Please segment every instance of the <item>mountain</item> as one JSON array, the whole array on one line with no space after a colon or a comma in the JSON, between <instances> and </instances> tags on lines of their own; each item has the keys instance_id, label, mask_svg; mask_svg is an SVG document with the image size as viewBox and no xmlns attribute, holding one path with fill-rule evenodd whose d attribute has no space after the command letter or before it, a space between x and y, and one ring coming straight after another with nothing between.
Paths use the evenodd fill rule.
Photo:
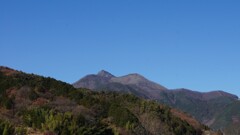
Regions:
<instances>
[{"instance_id":1,"label":"mountain","mask_svg":"<svg viewBox=\"0 0 240 135\"><path fill-rule=\"evenodd\" d=\"M232 125L240 124L240 118L239 101L237 96L220 90L208 92L199 92L191 90L185 89L176 89L170 90L165 87L151 81L138 74L131 74L121 77L117 77L105 71L106 73L112 75L107 78L103 77L98 74L89 76L84 77L72 85L76 88L88 88L97 91L101 90L108 91L115 91L134 94L134 95L148 99L155 100L159 102L181 110L188 113L202 123L207 125L216 130L220 129L225 132L230 134L229 130L230 131L234 131L233 135L240 130L240 128L234 128ZM91 78L91 76L95 77L97 81ZM95 85L87 85L91 83Z\"/></svg>"},{"instance_id":2,"label":"mountain","mask_svg":"<svg viewBox=\"0 0 240 135\"><path fill-rule=\"evenodd\" d=\"M163 104L148 100L142 99L130 94L123 94L115 92L95 92L88 89L76 89L71 85L53 78L30 74L14 70L7 67L0 67L0 134L7 135L17 134L22 135L28 134L33 135L69 135L67 134L75 135L79 134L86 135L114 135L118 134L127 135L158 135L162 134L167 135L220 135L220 132L213 132L207 127L201 124L192 117L176 109L173 109ZM99 75L92 77L98 81L103 82L114 77L114 76L103 71L98 74ZM142 76L138 82L146 81ZM105 80L101 80L101 76Z\"/></svg>"},{"instance_id":3,"label":"mountain","mask_svg":"<svg viewBox=\"0 0 240 135\"><path fill-rule=\"evenodd\" d=\"M222 91L215 91L203 93L189 90L185 89L177 89L173 90L165 91L160 95L163 96L157 100L161 103L164 103L171 106L179 109L190 114L196 118L198 120L214 129L219 129L224 130L225 127L234 123L234 122L231 117L237 115L237 116L240 114L240 110L234 112L234 111L228 109L230 106L231 108L233 104L237 104L236 103L240 105L238 102L238 97L235 95L230 94ZM219 116L223 116L224 115L222 114L226 114L225 118ZM225 110L229 110L228 114L224 113L227 111ZM235 117L237 118L236 119L240 120L240 117ZM219 122L220 119L223 119L222 122Z\"/></svg>"},{"instance_id":4,"label":"mountain","mask_svg":"<svg viewBox=\"0 0 240 135\"><path fill-rule=\"evenodd\" d=\"M86 88L99 91L107 89L107 90L116 91L123 91L126 93L133 93L138 96L141 97L152 99L156 99L160 98L158 97L162 90L163 91L168 89L154 82L150 81L142 76L138 74L131 74L124 76L120 77L116 77L110 73L106 71L102 70L98 74L94 75L95 74L88 75L84 77L78 81L72 84L76 88Z\"/></svg>"}]
</instances>

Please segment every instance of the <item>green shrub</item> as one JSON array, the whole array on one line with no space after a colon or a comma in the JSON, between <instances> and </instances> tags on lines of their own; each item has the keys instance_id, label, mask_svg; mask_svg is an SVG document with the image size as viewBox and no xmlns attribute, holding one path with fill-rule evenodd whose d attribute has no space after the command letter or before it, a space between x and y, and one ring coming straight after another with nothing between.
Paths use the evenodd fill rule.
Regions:
<instances>
[{"instance_id":1,"label":"green shrub","mask_svg":"<svg viewBox=\"0 0 240 135\"><path fill-rule=\"evenodd\" d=\"M5 135L12 135L14 132L14 127L10 124L9 123L2 120L0 120L0 134Z\"/></svg>"},{"instance_id":2,"label":"green shrub","mask_svg":"<svg viewBox=\"0 0 240 135\"><path fill-rule=\"evenodd\" d=\"M138 120L135 115L131 113L128 109L115 104L112 104L110 107L109 112L109 116L113 118L113 122L117 125L123 127L125 127L128 123L128 125L131 124L138 123Z\"/></svg>"}]
</instances>

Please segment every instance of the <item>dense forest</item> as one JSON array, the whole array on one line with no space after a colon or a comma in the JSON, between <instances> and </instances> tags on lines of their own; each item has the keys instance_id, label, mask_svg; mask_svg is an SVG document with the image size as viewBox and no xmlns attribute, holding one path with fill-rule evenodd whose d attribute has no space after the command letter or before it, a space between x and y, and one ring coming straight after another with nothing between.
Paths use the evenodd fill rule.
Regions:
<instances>
[{"instance_id":1,"label":"dense forest","mask_svg":"<svg viewBox=\"0 0 240 135\"><path fill-rule=\"evenodd\" d=\"M177 113L171 108L165 105L157 103L156 101L145 100L129 94L121 94L114 92L96 92L86 89L76 89L71 85L48 77L44 77L32 74L28 74L5 67L0 67L0 134L7 135L17 134L19 135L32 134L55 135L65 135L69 134L74 135L117 135L121 134L132 135L148 135L190 135L213 134L222 134L210 130L209 128L197 122L191 122L193 118L179 111Z\"/></svg>"}]
</instances>

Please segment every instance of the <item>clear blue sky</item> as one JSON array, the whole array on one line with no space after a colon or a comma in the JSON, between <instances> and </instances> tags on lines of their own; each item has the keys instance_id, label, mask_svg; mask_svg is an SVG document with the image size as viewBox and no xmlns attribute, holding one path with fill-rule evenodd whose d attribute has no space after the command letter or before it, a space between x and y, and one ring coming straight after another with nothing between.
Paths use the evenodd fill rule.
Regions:
<instances>
[{"instance_id":1,"label":"clear blue sky","mask_svg":"<svg viewBox=\"0 0 240 135\"><path fill-rule=\"evenodd\" d=\"M0 65L7 66L30 73L53 77L57 79L71 83L90 73L95 73L102 69L104 69L118 76L124 75L130 73L139 73L154 81L159 83L169 88L187 88L200 91L223 90L240 95L240 0L234 0L156 0L146 1L136 0L73 0L69 1L53 0L0 0Z\"/></svg>"}]
</instances>

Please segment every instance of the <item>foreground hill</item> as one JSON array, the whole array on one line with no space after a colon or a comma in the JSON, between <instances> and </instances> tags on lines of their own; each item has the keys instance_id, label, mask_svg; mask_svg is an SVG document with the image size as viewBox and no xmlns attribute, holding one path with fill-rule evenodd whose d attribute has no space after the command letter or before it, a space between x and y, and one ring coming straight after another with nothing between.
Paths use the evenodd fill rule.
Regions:
<instances>
[{"instance_id":1,"label":"foreground hill","mask_svg":"<svg viewBox=\"0 0 240 135\"><path fill-rule=\"evenodd\" d=\"M82 134L85 135L109 135L113 134L134 135L158 135L162 134L167 135L189 135L212 134L218 134L211 131L205 126L201 124L193 118L182 112L159 103L152 101L141 99L129 94L120 94L113 92L95 92L85 89L76 89L71 85L48 77L48 78L32 74L28 74L5 67L0 67L0 134L7 135L16 134L21 135L26 134L65 135L69 134L74 135Z\"/></svg>"},{"instance_id":2,"label":"foreground hill","mask_svg":"<svg viewBox=\"0 0 240 135\"><path fill-rule=\"evenodd\" d=\"M117 77L105 71L102 71L95 75L88 75L73 84L74 87L79 88L89 88L97 91L101 90L118 91L126 93L131 93L137 96L158 101L158 102L166 104L170 106L181 110L190 114L202 123L207 125L216 130L220 129L226 133L234 135L240 131L240 128L236 128L235 129L236 125L240 125L240 104L237 96L227 93L223 91L215 91L203 93L185 89L180 89L170 90L160 85L148 80L142 76L137 74L132 74L121 77Z\"/></svg>"}]
</instances>

